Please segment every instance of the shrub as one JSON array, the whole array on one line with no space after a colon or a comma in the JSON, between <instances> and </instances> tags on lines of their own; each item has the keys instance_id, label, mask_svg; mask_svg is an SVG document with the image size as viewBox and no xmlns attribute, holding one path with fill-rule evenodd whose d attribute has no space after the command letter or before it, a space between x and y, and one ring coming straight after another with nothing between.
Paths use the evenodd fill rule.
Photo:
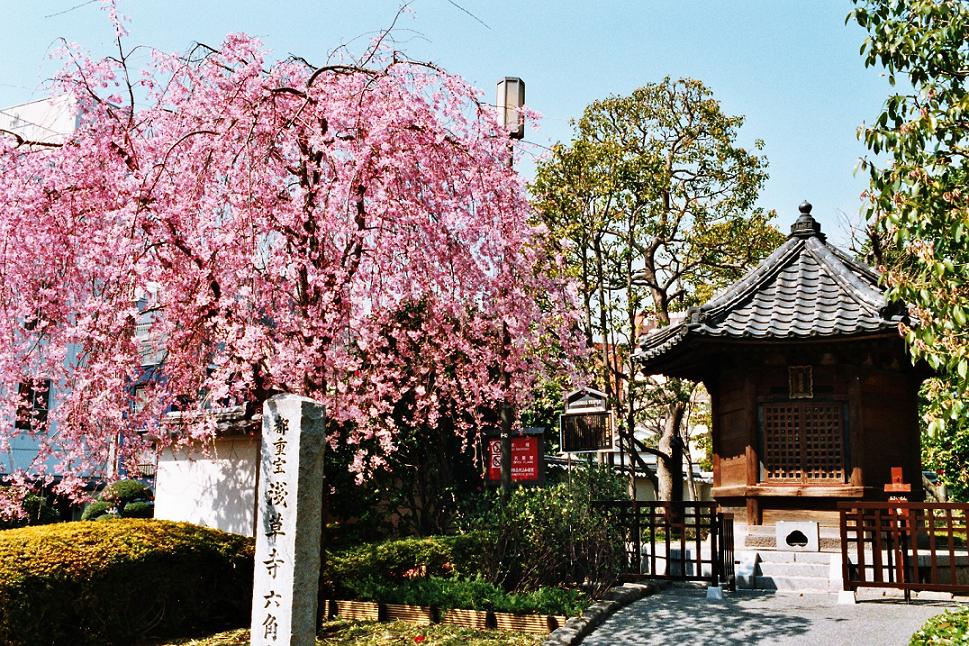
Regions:
<instances>
[{"instance_id":1,"label":"shrub","mask_svg":"<svg viewBox=\"0 0 969 646\"><path fill-rule=\"evenodd\" d=\"M969 610L963 609L954 612L948 611L931 618L912 636L910 644L914 646L920 646L934 644L965 644L969 639Z\"/></svg>"},{"instance_id":2,"label":"shrub","mask_svg":"<svg viewBox=\"0 0 969 646\"><path fill-rule=\"evenodd\" d=\"M466 534L453 536L414 537L367 544L346 550L328 554L325 566L326 579L329 589L335 593L343 592L347 581L379 580L396 581L433 576L454 576L473 577L480 574L480 555L483 550L481 534Z\"/></svg>"},{"instance_id":3,"label":"shrub","mask_svg":"<svg viewBox=\"0 0 969 646\"><path fill-rule=\"evenodd\" d=\"M60 521L60 516L56 508L51 506L46 495L31 492L24 497L23 502L24 516L19 518L0 519L0 529L6 529L27 526L42 525ZM5 486L0 489L7 489Z\"/></svg>"},{"instance_id":4,"label":"shrub","mask_svg":"<svg viewBox=\"0 0 969 646\"><path fill-rule=\"evenodd\" d=\"M180 636L245 625L250 613L254 547L252 539L184 523L151 520L113 519L98 523L65 523L0 532L0 643L13 645L40 644L107 644L132 643L145 638Z\"/></svg>"},{"instance_id":5,"label":"shrub","mask_svg":"<svg viewBox=\"0 0 969 646\"><path fill-rule=\"evenodd\" d=\"M526 614L578 615L588 604L588 596L578 590L569 590L558 588L542 588L529 593L509 593L497 586L481 579L459 579L431 577L403 582L389 582L371 579L351 582L349 586L352 597L361 600L437 607L441 609L457 609L488 610Z\"/></svg>"},{"instance_id":6,"label":"shrub","mask_svg":"<svg viewBox=\"0 0 969 646\"><path fill-rule=\"evenodd\" d=\"M104 489L99 496L99 500L109 502L121 507L130 502L151 500L152 496L151 490L144 484L136 480L128 480L116 481Z\"/></svg>"},{"instance_id":7,"label":"shrub","mask_svg":"<svg viewBox=\"0 0 969 646\"><path fill-rule=\"evenodd\" d=\"M125 505L122 511L122 516L128 518L153 518L154 506L152 502L137 501L139 502L130 502Z\"/></svg>"},{"instance_id":8,"label":"shrub","mask_svg":"<svg viewBox=\"0 0 969 646\"><path fill-rule=\"evenodd\" d=\"M508 612L519 613L533 613L575 616L581 614L590 601L589 596L580 590L555 587L543 587L527 593L512 594L506 595L507 603L503 607L495 609Z\"/></svg>"},{"instance_id":9,"label":"shrub","mask_svg":"<svg viewBox=\"0 0 969 646\"><path fill-rule=\"evenodd\" d=\"M119 480L106 487L101 493L96 501L88 505L82 514L81 520L95 520L107 517L151 518L154 512L153 497L151 489L137 480Z\"/></svg>"},{"instance_id":10,"label":"shrub","mask_svg":"<svg viewBox=\"0 0 969 646\"><path fill-rule=\"evenodd\" d=\"M541 488L519 488L506 500L495 493L489 509L473 522L481 539L480 571L485 578L512 590L533 590L543 586L573 586L591 583L602 589L611 585L620 569L624 556L622 539L614 523L591 503L604 497L616 498L624 493L614 475L594 465L573 472L572 483L565 482Z\"/></svg>"},{"instance_id":11,"label":"shrub","mask_svg":"<svg viewBox=\"0 0 969 646\"><path fill-rule=\"evenodd\" d=\"M94 501L86 506L81 516L81 520L94 520L106 514L115 507L110 503L102 501Z\"/></svg>"}]
</instances>

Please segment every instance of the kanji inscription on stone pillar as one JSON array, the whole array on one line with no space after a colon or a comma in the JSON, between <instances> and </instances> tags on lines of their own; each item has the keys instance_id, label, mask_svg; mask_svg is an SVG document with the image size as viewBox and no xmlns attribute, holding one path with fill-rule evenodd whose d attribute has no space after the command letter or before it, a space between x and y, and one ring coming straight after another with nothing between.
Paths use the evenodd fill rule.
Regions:
<instances>
[{"instance_id":1,"label":"kanji inscription on stone pillar","mask_svg":"<svg viewBox=\"0 0 969 646\"><path fill-rule=\"evenodd\" d=\"M250 644L262 646L282 645L293 646L312 646L315 642L318 579L320 567L320 551L325 413L322 405L305 397L286 394L273 397L264 403L257 501L256 544Z\"/></svg>"}]
</instances>

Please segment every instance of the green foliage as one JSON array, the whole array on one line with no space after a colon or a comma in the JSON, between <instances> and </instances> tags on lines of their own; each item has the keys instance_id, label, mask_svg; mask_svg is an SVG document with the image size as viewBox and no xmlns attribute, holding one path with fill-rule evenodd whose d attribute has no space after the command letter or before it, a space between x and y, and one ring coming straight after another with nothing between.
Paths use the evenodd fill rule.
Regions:
<instances>
[{"instance_id":1,"label":"green foliage","mask_svg":"<svg viewBox=\"0 0 969 646\"><path fill-rule=\"evenodd\" d=\"M619 500L627 498L625 481L610 469L591 464L574 469L570 482L561 482L544 487L518 488L506 501L496 492L486 493L484 503L475 515L462 518L465 532L459 535L401 539L368 544L328 554L324 570L327 586L333 594L351 594L374 581L391 586L428 578L480 579L506 590L526 592L545 587L572 587L589 582L606 586L613 581L623 559L621 539L601 511L591 503L595 500Z\"/></svg>"},{"instance_id":2,"label":"green foliage","mask_svg":"<svg viewBox=\"0 0 969 646\"><path fill-rule=\"evenodd\" d=\"M117 519L99 523L65 523L0 532L0 643L14 646L32 644L128 644L150 637L183 635L246 624L250 612L254 546L252 539L184 523L148 520Z\"/></svg>"},{"instance_id":3,"label":"green foliage","mask_svg":"<svg viewBox=\"0 0 969 646\"><path fill-rule=\"evenodd\" d=\"M119 480L106 487L99 496L97 501L90 503L82 512L81 520L96 520L108 517L152 518L154 509L152 491L144 484L136 480Z\"/></svg>"},{"instance_id":4,"label":"green foliage","mask_svg":"<svg viewBox=\"0 0 969 646\"><path fill-rule=\"evenodd\" d=\"M353 431L349 426L330 425L328 436L337 440L325 454L325 472L327 484L330 488L326 501L327 515L331 522L327 529L326 544L341 547L405 535L428 535L448 533L461 501L482 485L480 474L473 461L471 444L465 445L462 437L454 430L452 416L445 410L437 427L415 426L408 421L408 406L413 403L414 393L410 391L395 404L393 415L396 424L394 452L386 453L375 439L356 443L348 441ZM371 456L381 456L386 462L385 467L370 473L366 487L360 487L350 466L361 447Z\"/></svg>"},{"instance_id":5,"label":"green foliage","mask_svg":"<svg viewBox=\"0 0 969 646\"><path fill-rule=\"evenodd\" d=\"M113 504L103 501L98 500L87 505L82 513L81 520L95 520L107 514L115 508Z\"/></svg>"},{"instance_id":6,"label":"green foliage","mask_svg":"<svg viewBox=\"0 0 969 646\"><path fill-rule=\"evenodd\" d=\"M0 519L0 529L7 529L19 527L49 524L60 521L60 516L57 510L51 506L46 496L30 492L24 498L22 504L25 514L22 518Z\"/></svg>"},{"instance_id":7,"label":"green foliage","mask_svg":"<svg viewBox=\"0 0 969 646\"><path fill-rule=\"evenodd\" d=\"M969 139L969 4L961 0L855 0L856 7L849 16L869 33L860 50L867 66L883 66L893 87L899 78L908 81L905 88L890 96L873 124L858 132L874 155L887 155L892 162L887 168L867 160L862 165L871 173L867 217L886 248L875 254L892 299L908 305L912 323L901 328L913 357L925 361L939 376L928 383L927 433L943 438L936 445L959 442L969 431L969 337L967 323L969 314L969 170L965 164ZM965 465L950 460L944 451L933 455L943 462L946 482L964 489L969 486Z\"/></svg>"},{"instance_id":8,"label":"green foliage","mask_svg":"<svg viewBox=\"0 0 969 646\"><path fill-rule=\"evenodd\" d=\"M549 228L548 243L563 253L572 274L580 280L590 334L603 338L617 326L628 326L630 317L645 309L662 317L695 301L694 292L737 278L784 239L769 222L773 216L753 207L766 177L766 159L756 153L764 145L758 140L752 153L734 143L745 118L725 115L709 89L696 79L665 80L636 89L629 97L612 97L589 104L578 122L572 143L556 145L549 159L539 164L532 190L540 219ZM599 315L607 317L605 330L596 330Z\"/></svg>"},{"instance_id":9,"label":"green foliage","mask_svg":"<svg viewBox=\"0 0 969 646\"><path fill-rule=\"evenodd\" d=\"M531 190L538 218L547 230L545 244L564 259L567 273L578 281L586 340L595 349L596 381L620 413L621 430L628 444L632 425L646 422L639 413L650 405L677 424L661 425L666 446L677 433L686 400L668 401L669 389L657 394L650 384L627 379L632 372L630 351L642 329L642 314L652 315L659 326L669 324L669 314L705 301L716 288L739 277L784 240L771 221L774 215L754 206L768 174L760 140L750 150L736 144L745 117L726 115L708 87L694 79L664 80L635 89L630 96L614 96L591 103L576 124L572 142L555 145L548 159L539 163ZM669 465L661 461L661 489L670 485ZM617 383L630 386L626 392L616 388Z\"/></svg>"},{"instance_id":10,"label":"green foliage","mask_svg":"<svg viewBox=\"0 0 969 646\"><path fill-rule=\"evenodd\" d=\"M570 387L569 377L562 375L554 375L539 380L533 389L532 398L527 407L521 411L521 424L526 427L542 427L546 429L545 439L547 444L553 440L557 444L557 432L559 421L559 415L564 411L564 398Z\"/></svg>"},{"instance_id":11,"label":"green foliage","mask_svg":"<svg viewBox=\"0 0 969 646\"><path fill-rule=\"evenodd\" d=\"M117 481L105 488L100 495L98 499L122 507L129 502L148 500L152 499L152 492L146 485L136 480L125 479Z\"/></svg>"},{"instance_id":12,"label":"green foliage","mask_svg":"<svg viewBox=\"0 0 969 646\"><path fill-rule=\"evenodd\" d=\"M571 483L565 482L539 488L518 488L507 500L495 494L488 509L471 524L483 538L480 567L483 578L513 590L533 590L543 586L574 586L589 582L603 586L611 584L619 570L623 556L621 538L602 512L592 504L593 500L627 498L624 483L607 470L592 464L573 472Z\"/></svg>"},{"instance_id":13,"label":"green foliage","mask_svg":"<svg viewBox=\"0 0 969 646\"><path fill-rule=\"evenodd\" d=\"M503 528L493 531L457 535L400 539L364 545L334 553L328 554L325 571L329 592L335 596L357 599L430 606L515 612L540 612L552 614L574 614L576 608L585 606L588 598L580 592L556 587L534 589L514 594L508 593L495 582L505 580L500 571L487 569L496 562L491 545Z\"/></svg>"},{"instance_id":14,"label":"green foliage","mask_svg":"<svg viewBox=\"0 0 969 646\"><path fill-rule=\"evenodd\" d=\"M930 618L912 637L910 642L911 646L948 645L964 644L969 643L969 610L963 609L956 611L947 610L942 614Z\"/></svg>"},{"instance_id":15,"label":"green foliage","mask_svg":"<svg viewBox=\"0 0 969 646\"><path fill-rule=\"evenodd\" d=\"M481 573L479 555L483 548L484 537L479 534L470 533L452 536L437 536L391 540L367 544L328 554L324 572L328 587L336 594L346 590L345 586L354 581L379 580L391 582L399 582L419 577L444 576L475 577Z\"/></svg>"},{"instance_id":16,"label":"green foliage","mask_svg":"<svg viewBox=\"0 0 969 646\"><path fill-rule=\"evenodd\" d=\"M548 587L524 593L509 593L500 587L481 579L461 579L431 577L400 582L388 582L371 579L353 582L350 588L355 599L453 609L490 610L494 611L527 614L577 615L589 604L589 597L579 590Z\"/></svg>"},{"instance_id":17,"label":"green foliage","mask_svg":"<svg viewBox=\"0 0 969 646\"><path fill-rule=\"evenodd\" d=\"M585 460L577 457L570 472L563 468L550 471L549 478L550 484L562 484L573 491L577 497L583 500L595 501L606 500L629 500L628 485L628 479L611 467L597 464L591 456L587 455Z\"/></svg>"},{"instance_id":18,"label":"green foliage","mask_svg":"<svg viewBox=\"0 0 969 646\"><path fill-rule=\"evenodd\" d=\"M969 500L969 432L948 432L942 433L922 434L921 453L923 467L940 473L940 479L944 483L948 499L953 502L964 502ZM929 406L923 396L923 411Z\"/></svg>"},{"instance_id":19,"label":"green foliage","mask_svg":"<svg viewBox=\"0 0 969 646\"><path fill-rule=\"evenodd\" d=\"M152 503L141 501L127 503L122 510L122 516L128 518L153 518L154 506Z\"/></svg>"}]
</instances>

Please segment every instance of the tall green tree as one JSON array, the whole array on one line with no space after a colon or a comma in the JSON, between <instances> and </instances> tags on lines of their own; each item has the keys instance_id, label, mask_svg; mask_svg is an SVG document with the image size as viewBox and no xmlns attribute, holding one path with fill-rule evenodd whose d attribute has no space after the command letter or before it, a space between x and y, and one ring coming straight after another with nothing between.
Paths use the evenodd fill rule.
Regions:
<instances>
[{"instance_id":1,"label":"tall green tree","mask_svg":"<svg viewBox=\"0 0 969 646\"><path fill-rule=\"evenodd\" d=\"M901 88L889 97L872 126L860 128L860 135L874 155L887 155L890 163L880 165L878 158L864 163L871 176L866 213L880 244L874 244L891 298L910 304L911 324L901 328L914 359L923 360L939 374L926 385L927 456L929 463L945 468L948 483L969 488L969 423L966 406L969 393L969 175L965 161L969 150L969 4L962 0L855 0L856 8L848 16L869 32L860 50L867 66L884 67L891 85Z\"/></svg>"},{"instance_id":2,"label":"tall green tree","mask_svg":"<svg viewBox=\"0 0 969 646\"><path fill-rule=\"evenodd\" d=\"M539 164L531 190L538 215L546 227L548 243L557 249L580 286L586 340L599 351L599 383L622 415L621 433L626 450L634 448L633 433L646 408L660 409L658 450L660 497L671 499L681 466L673 457L693 385L676 380L649 384L635 378L631 357L644 318L651 317L659 327L670 324L670 313L703 301L719 284L736 279L783 239L770 222L773 215L753 206L768 174L759 139L751 151L736 143L744 117L726 115L710 90L698 80L665 80L636 89L632 94L592 102L575 125L573 141L555 146L549 158Z\"/></svg>"}]
</instances>

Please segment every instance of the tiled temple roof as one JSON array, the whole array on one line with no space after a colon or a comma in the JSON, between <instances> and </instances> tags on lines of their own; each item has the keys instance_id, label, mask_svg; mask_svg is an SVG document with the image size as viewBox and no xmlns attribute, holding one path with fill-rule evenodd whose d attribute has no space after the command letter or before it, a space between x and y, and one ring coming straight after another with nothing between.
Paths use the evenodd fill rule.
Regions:
<instances>
[{"instance_id":1,"label":"tiled temple roof","mask_svg":"<svg viewBox=\"0 0 969 646\"><path fill-rule=\"evenodd\" d=\"M700 307L692 309L681 323L656 330L640 338L636 357L641 363L659 359L693 338L712 338L740 340L793 340L875 333L895 328L904 318L904 309L890 304L878 284L878 274L834 246L827 244L818 224L810 214L811 205L805 202L800 207L801 214L792 227L790 237L755 269Z\"/></svg>"}]
</instances>

